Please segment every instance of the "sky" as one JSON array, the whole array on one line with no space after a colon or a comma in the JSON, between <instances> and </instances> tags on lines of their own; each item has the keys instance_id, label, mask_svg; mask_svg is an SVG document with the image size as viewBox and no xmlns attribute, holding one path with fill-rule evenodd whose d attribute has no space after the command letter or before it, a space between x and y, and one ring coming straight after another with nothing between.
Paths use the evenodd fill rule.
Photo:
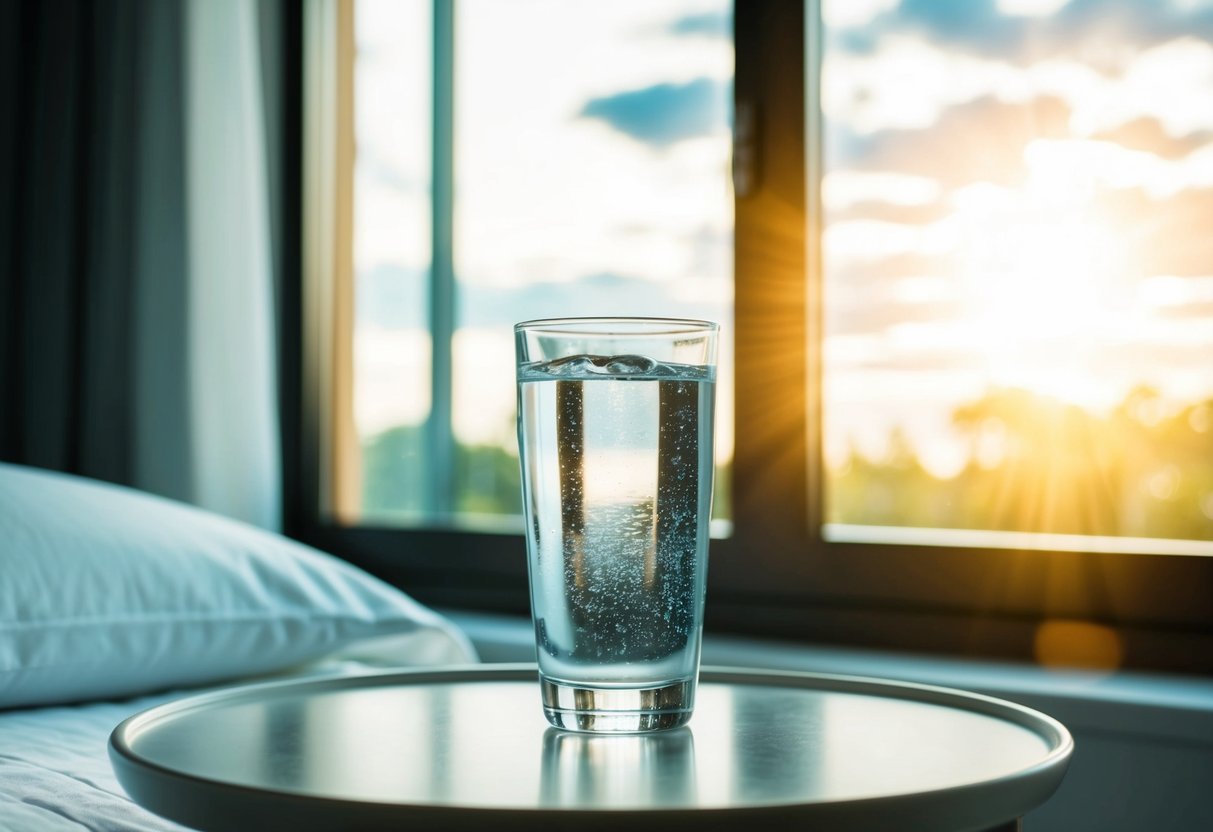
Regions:
<instances>
[{"instance_id":1,"label":"sky","mask_svg":"<svg viewBox=\"0 0 1213 832\"><path fill-rule=\"evenodd\" d=\"M827 42L820 89L824 120L825 396L827 456L838 465L852 447L879 459L894 428L906 434L929 468L942 477L960 470L967 447L951 426L951 411L996 386L1020 386L1101 412L1138 384L1152 384L1177 404L1213 395L1213 96L1213 1L1196 0L834 0L821 6ZM567 314L652 314L705 317L731 325L732 235L728 116L732 63L728 4L712 0L632 0L604 3L558 0L460 0L456 23L456 263L461 321L456 337L455 428L461 440L512 443L514 386L509 325L521 319ZM428 340L424 333L425 282L429 259L429 2L359 0L358 9L356 227L356 419L363 435L423 419L428 407ZM721 407L721 457L731 449L730 407ZM725 349L721 401L731 400L731 350Z\"/></svg>"},{"instance_id":2,"label":"sky","mask_svg":"<svg viewBox=\"0 0 1213 832\"><path fill-rule=\"evenodd\" d=\"M630 0L608 4L546 0L463 0L456 6L455 249L460 327L455 336L454 428L461 441L513 444L514 386L512 324L521 320L562 315L629 314L706 318L730 325L732 297L732 207L728 111L733 67L730 6L717 0ZM356 227L358 424L364 436L398 423L419 422L428 410L428 339L423 335L429 250L429 83L428 2L360 1L358 8ZM720 455L731 453L731 415L723 415L718 425ZM720 400L731 401L731 372L725 367L720 375ZM731 338L726 338L721 364L731 365Z\"/></svg>"},{"instance_id":3,"label":"sky","mask_svg":"<svg viewBox=\"0 0 1213 832\"><path fill-rule=\"evenodd\" d=\"M837 465L852 447L880 459L894 427L906 433L928 467L942 477L957 472L966 459L964 444L951 428L951 410L995 387L1014 386L1073 402L1097 413L1108 410L1138 384L1153 385L1177 405L1213 395L1213 99L1213 4L1206 2L1097 2L1093 0L869 0L825 4L826 46L821 91L827 172L823 180L826 335L826 452Z\"/></svg>"}]
</instances>

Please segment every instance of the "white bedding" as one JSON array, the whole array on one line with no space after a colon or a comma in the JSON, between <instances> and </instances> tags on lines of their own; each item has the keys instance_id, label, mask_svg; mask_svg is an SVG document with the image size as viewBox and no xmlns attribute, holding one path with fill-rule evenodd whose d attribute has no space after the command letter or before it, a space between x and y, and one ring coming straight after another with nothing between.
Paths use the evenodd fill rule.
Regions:
<instances>
[{"instance_id":1,"label":"white bedding","mask_svg":"<svg viewBox=\"0 0 1213 832\"><path fill-rule=\"evenodd\" d=\"M404 592L346 562L299 542L182 504L108 483L0 462L0 832L181 830L129 802L110 768L107 737L120 721L155 704L236 678L300 676L475 662L475 649L456 626Z\"/></svg>"},{"instance_id":2,"label":"white bedding","mask_svg":"<svg viewBox=\"0 0 1213 832\"><path fill-rule=\"evenodd\" d=\"M183 695L179 692L114 703L96 703L79 706L46 707L0 712L0 831L9 832L80 832L84 830L111 832L183 830L181 826L162 819L132 803L118 783L109 762L107 750L108 737L116 725L134 713Z\"/></svg>"},{"instance_id":3,"label":"white bedding","mask_svg":"<svg viewBox=\"0 0 1213 832\"><path fill-rule=\"evenodd\" d=\"M139 697L124 701L0 711L0 832L182 832L188 828L168 821L132 803L118 782L108 758L108 738L115 727L128 717L159 704L216 687ZM338 658L314 663L289 674L277 674L274 679L314 677L318 675L364 673L401 665L381 660L389 653L365 648L356 660L349 657L357 652L353 648ZM459 660L459 656L438 656L437 664Z\"/></svg>"}]
</instances>

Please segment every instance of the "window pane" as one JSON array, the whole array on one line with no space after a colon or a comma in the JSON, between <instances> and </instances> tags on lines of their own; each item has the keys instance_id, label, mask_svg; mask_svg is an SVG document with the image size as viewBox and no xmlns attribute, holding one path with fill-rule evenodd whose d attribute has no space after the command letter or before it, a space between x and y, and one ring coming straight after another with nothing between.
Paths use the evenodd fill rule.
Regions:
<instances>
[{"instance_id":1,"label":"window pane","mask_svg":"<svg viewBox=\"0 0 1213 832\"><path fill-rule=\"evenodd\" d=\"M431 255L431 3L427 0L358 0L355 9L356 55L354 69L355 140L353 205L354 307L352 394L361 488L355 504L345 514L381 523L419 515L425 504L427 490L422 429L430 408L431 344L428 329L428 285ZM353 453L353 447L337 444L338 452Z\"/></svg>"},{"instance_id":2,"label":"window pane","mask_svg":"<svg viewBox=\"0 0 1213 832\"><path fill-rule=\"evenodd\" d=\"M512 323L530 318L585 315L643 315L706 318L729 323L732 295L732 211L728 177L730 138L728 120L732 58L729 5L719 2L570 3L559 0L460 0L456 28L456 261L458 280L458 328L455 334L454 432L460 447L472 451L458 501L465 511L519 512L514 425ZM722 380L720 412L728 411L729 383ZM720 450L726 459L731 443L724 423Z\"/></svg>"},{"instance_id":3,"label":"window pane","mask_svg":"<svg viewBox=\"0 0 1213 832\"><path fill-rule=\"evenodd\" d=\"M928 3L831 1L823 3L824 49L822 77L825 342L823 369L828 538L863 539L862 525L1213 541L1213 237L1206 230L1213 203L1213 20L1205 3L1067 2ZM977 538L944 535L933 541L971 542Z\"/></svg>"},{"instance_id":4,"label":"window pane","mask_svg":"<svg viewBox=\"0 0 1213 832\"><path fill-rule=\"evenodd\" d=\"M436 116L441 124L443 47L424 3L424 22L404 39L362 23L363 12L377 4L359 0L358 188L391 192L396 202L358 200L355 226L384 230L383 253L359 257L356 343L362 345L355 382L362 444L363 516L378 522L512 520L521 510L516 442L512 324L549 316L636 315L708 318L732 331L732 198L729 175L732 50L731 5L721 0L635 0L607 4L536 0L460 0L455 6L449 106L454 106L451 169L427 144ZM725 334L718 377L717 461L727 467L732 449L732 347ZM377 60L381 41L395 67L407 65L413 87L403 109L396 104L402 90L365 92L363 75L389 73ZM453 273L453 321L430 319L431 292L441 292L444 268ZM441 264L442 211L448 197L453 205L453 263ZM431 101L431 42L440 43L438 101ZM727 471L718 477L716 516L728 518ZM432 355L438 368L449 343L450 379L430 380ZM445 432L425 423L431 412L442 414L448 396L450 418ZM446 444L448 485L431 469ZM425 170L414 169L416 147L422 148ZM438 228L436 255L431 257L431 228ZM383 152L382 165L370 166L373 151ZM360 118L365 98L365 106L381 119ZM453 193L444 193L446 175L453 175ZM420 98L427 110L419 115L411 105Z\"/></svg>"}]
</instances>

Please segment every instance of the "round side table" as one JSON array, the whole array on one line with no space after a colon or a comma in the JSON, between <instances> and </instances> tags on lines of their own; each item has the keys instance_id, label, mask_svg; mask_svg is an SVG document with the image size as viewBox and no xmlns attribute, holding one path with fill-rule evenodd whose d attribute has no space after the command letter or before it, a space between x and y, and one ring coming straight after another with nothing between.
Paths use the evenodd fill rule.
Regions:
<instances>
[{"instance_id":1,"label":"round side table","mask_svg":"<svg viewBox=\"0 0 1213 832\"><path fill-rule=\"evenodd\" d=\"M122 722L111 735L110 753L119 781L137 803L165 817L205 831L238 828L300 830L438 828L449 830L577 828L739 829L790 826L820 830L1001 830L1018 828L1018 817L1047 800L1063 777L1074 743L1062 724L1030 709L980 695L929 686L804 673L703 668L695 713L688 727L647 735L591 735L550 729L542 714L534 665L487 666L260 684L193 696L151 709Z\"/></svg>"}]
</instances>

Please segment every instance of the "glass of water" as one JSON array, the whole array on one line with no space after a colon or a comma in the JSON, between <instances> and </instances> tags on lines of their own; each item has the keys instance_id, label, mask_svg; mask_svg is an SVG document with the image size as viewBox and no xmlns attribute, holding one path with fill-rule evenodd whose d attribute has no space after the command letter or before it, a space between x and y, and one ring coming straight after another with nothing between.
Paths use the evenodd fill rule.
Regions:
<instances>
[{"instance_id":1,"label":"glass of water","mask_svg":"<svg viewBox=\"0 0 1213 832\"><path fill-rule=\"evenodd\" d=\"M519 413L518 426L531 596L543 706L548 720L556 727L587 732L641 732L679 727L691 719L697 680L704 604L713 473L713 425L718 325L707 321L643 318L572 318L531 321L515 325Z\"/></svg>"}]
</instances>

